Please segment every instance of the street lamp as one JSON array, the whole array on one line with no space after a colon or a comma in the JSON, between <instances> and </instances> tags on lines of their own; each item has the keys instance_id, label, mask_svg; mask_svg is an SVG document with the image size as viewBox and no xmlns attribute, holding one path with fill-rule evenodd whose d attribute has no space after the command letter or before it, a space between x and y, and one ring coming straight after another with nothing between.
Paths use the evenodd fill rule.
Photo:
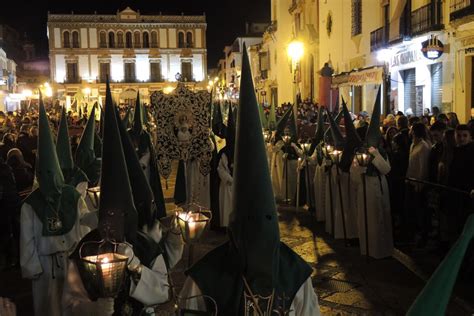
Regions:
<instances>
[{"instance_id":1,"label":"street lamp","mask_svg":"<svg viewBox=\"0 0 474 316\"><path fill-rule=\"evenodd\" d=\"M295 120L296 118L296 112L298 88L299 78L299 71L300 61L304 54L304 45L302 41L294 40L288 45L287 52L288 55L291 60L291 71L293 74L294 93L293 94L294 98L294 102Z\"/></svg>"}]
</instances>

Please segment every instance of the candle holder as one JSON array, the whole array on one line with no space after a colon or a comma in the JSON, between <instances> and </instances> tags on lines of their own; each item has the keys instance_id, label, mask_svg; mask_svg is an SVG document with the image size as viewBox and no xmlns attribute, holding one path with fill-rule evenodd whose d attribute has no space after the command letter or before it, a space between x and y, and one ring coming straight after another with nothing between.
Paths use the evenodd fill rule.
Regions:
<instances>
[{"instance_id":1,"label":"candle holder","mask_svg":"<svg viewBox=\"0 0 474 316\"><path fill-rule=\"evenodd\" d=\"M359 166L363 167L367 167L370 163L372 161L373 157L368 151L366 148L362 147L358 149L357 150L355 156Z\"/></svg>"},{"instance_id":2,"label":"candle holder","mask_svg":"<svg viewBox=\"0 0 474 316\"><path fill-rule=\"evenodd\" d=\"M100 200L100 186L95 186L97 187L88 188L86 191L88 196L91 201L94 208L97 209L98 209Z\"/></svg>"},{"instance_id":3,"label":"candle holder","mask_svg":"<svg viewBox=\"0 0 474 316\"><path fill-rule=\"evenodd\" d=\"M335 149L329 154L330 156L330 158L333 164L339 165L342 155L342 151L340 150Z\"/></svg>"},{"instance_id":4,"label":"candle holder","mask_svg":"<svg viewBox=\"0 0 474 316\"><path fill-rule=\"evenodd\" d=\"M285 135L281 137L283 138L282 139L285 144L285 145L289 145L291 140L291 136L289 135Z\"/></svg>"},{"instance_id":5,"label":"candle holder","mask_svg":"<svg viewBox=\"0 0 474 316\"><path fill-rule=\"evenodd\" d=\"M264 130L263 133L264 141L267 143L269 143L271 139L271 132L268 130Z\"/></svg>"},{"instance_id":6,"label":"candle holder","mask_svg":"<svg viewBox=\"0 0 474 316\"><path fill-rule=\"evenodd\" d=\"M322 149L323 156L327 159L332 161L331 156L331 154L334 150L334 146L333 146L329 144L324 144L321 149Z\"/></svg>"},{"instance_id":7,"label":"candle holder","mask_svg":"<svg viewBox=\"0 0 474 316\"><path fill-rule=\"evenodd\" d=\"M367 196L366 174L365 172L361 174L362 178L363 190L364 214L365 234L366 258L368 262L369 259L369 247L368 224L368 219ZM374 157L368 152L367 148L362 147L356 150L355 156L360 167L367 167Z\"/></svg>"},{"instance_id":8,"label":"candle holder","mask_svg":"<svg viewBox=\"0 0 474 316\"><path fill-rule=\"evenodd\" d=\"M310 152L312 144L308 139L308 141L301 144L303 149L304 154L307 156L311 155L310 154Z\"/></svg>"},{"instance_id":9,"label":"candle holder","mask_svg":"<svg viewBox=\"0 0 474 316\"><path fill-rule=\"evenodd\" d=\"M208 226L212 217L212 212L208 209L206 209L196 204L190 204L176 209L176 217L182 236L184 242L188 244L194 243L198 241Z\"/></svg>"},{"instance_id":10,"label":"candle holder","mask_svg":"<svg viewBox=\"0 0 474 316\"><path fill-rule=\"evenodd\" d=\"M83 243L79 250L78 270L86 290L93 297L116 297L124 285L128 260L127 256L117 251L123 246L130 247L123 243L118 243L108 240L102 240L98 242L92 241Z\"/></svg>"}]
</instances>

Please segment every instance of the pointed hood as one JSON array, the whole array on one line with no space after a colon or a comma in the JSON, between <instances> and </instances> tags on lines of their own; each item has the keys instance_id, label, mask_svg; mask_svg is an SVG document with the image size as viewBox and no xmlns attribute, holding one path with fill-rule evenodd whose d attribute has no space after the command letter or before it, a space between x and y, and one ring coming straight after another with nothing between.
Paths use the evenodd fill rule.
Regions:
<instances>
[{"instance_id":1,"label":"pointed hood","mask_svg":"<svg viewBox=\"0 0 474 316\"><path fill-rule=\"evenodd\" d=\"M291 107L287 109L287 110L277 123L275 136L276 140L280 140L283 135L284 135L284 131L285 127L289 126L291 131L292 124L293 125L291 121L295 122L294 121L293 116L293 108Z\"/></svg>"},{"instance_id":2,"label":"pointed hood","mask_svg":"<svg viewBox=\"0 0 474 316\"><path fill-rule=\"evenodd\" d=\"M44 106L41 93L40 91L39 110L39 118L38 122L39 126L38 133L37 160L36 176L39 184L39 189L45 198L56 198L61 194L62 188L65 184L64 178L60 166L48 120Z\"/></svg>"},{"instance_id":3,"label":"pointed hood","mask_svg":"<svg viewBox=\"0 0 474 316\"><path fill-rule=\"evenodd\" d=\"M136 103L135 107L134 118L132 128L133 132L137 135L140 135L143 129L143 120L142 109L140 101L140 96L138 91L137 93Z\"/></svg>"},{"instance_id":4,"label":"pointed hood","mask_svg":"<svg viewBox=\"0 0 474 316\"><path fill-rule=\"evenodd\" d=\"M331 130L331 126L327 127L324 133L324 142L327 143L333 144L334 143L333 136ZM340 111L336 116L334 119L334 123L338 126L342 118L342 111ZM329 113L326 108L326 113L330 114ZM328 119L329 121L329 115L327 115Z\"/></svg>"},{"instance_id":5,"label":"pointed hood","mask_svg":"<svg viewBox=\"0 0 474 316\"><path fill-rule=\"evenodd\" d=\"M126 114L122 121L123 124L126 129L128 129L129 128L131 115L131 110L129 109L127 109Z\"/></svg>"},{"instance_id":6,"label":"pointed hood","mask_svg":"<svg viewBox=\"0 0 474 316\"><path fill-rule=\"evenodd\" d=\"M219 103L213 105L212 127L212 130L214 134L221 138L225 137L224 131L224 127L221 109L221 107Z\"/></svg>"},{"instance_id":7,"label":"pointed hood","mask_svg":"<svg viewBox=\"0 0 474 316\"><path fill-rule=\"evenodd\" d=\"M268 118L268 128L271 130L275 130L276 128L276 113L275 104L272 102L270 109L269 117Z\"/></svg>"},{"instance_id":8,"label":"pointed hood","mask_svg":"<svg viewBox=\"0 0 474 316\"><path fill-rule=\"evenodd\" d=\"M36 178L40 187L35 190L25 199L25 203L30 204L35 213L42 223L42 236L57 236L66 234L73 228L76 222L77 214L77 205L80 195L72 186L66 185L60 166L48 120L40 92L39 109L39 118L38 122L39 128L36 167Z\"/></svg>"},{"instance_id":9,"label":"pointed hood","mask_svg":"<svg viewBox=\"0 0 474 316\"><path fill-rule=\"evenodd\" d=\"M380 140L382 136L380 129L381 104L381 91L380 87L379 87L371 118L370 123L368 128L365 140L368 148L373 147L377 148L379 146Z\"/></svg>"},{"instance_id":10,"label":"pointed hood","mask_svg":"<svg viewBox=\"0 0 474 316\"><path fill-rule=\"evenodd\" d=\"M261 121L262 127L266 129L268 128L267 118L266 117L264 112L263 105L258 105L259 114Z\"/></svg>"},{"instance_id":11,"label":"pointed hood","mask_svg":"<svg viewBox=\"0 0 474 316\"><path fill-rule=\"evenodd\" d=\"M121 122L119 113L116 111L117 122L126 163L135 207L138 214L138 228L141 229L145 224L150 228L154 225L156 218L156 206L154 202L154 197L153 193L139 160L129 135Z\"/></svg>"},{"instance_id":12,"label":"pointed hood","mask_svg":"<svg viewBox=\"0 0 474 316\"><path fill-rule=\"evenodd\" d=\"M330 112L327 111L327 113L330 125L330 129L333 143L335 147L336 148L340 150L343 148L344 144L344 139L339 127L339 122L336 123L336 122L333 118ZM340 114L337 115L340 116Z\"/></svg>"},{"instance_id":13,"label":"pointed hood","mask_svg":"<svg viewBox=\"0 0 474 316\"><path fill-rule=\"evenodd\" d=\"M110 90L110 86L107 79L105 110L103 149L101 180L101 190L99 212L99 227L103 238L107 236L121 242L124 238L129 242L133 243L135 241L137 228L137 212L135 208L131 189L127 165L125 159L117 120Z\"/></svg>"},{"instance_id":14,"label":"pointed hood","mask_svg":"<svg viewBox=\"0 0 474 316\"><path fill-rule=\"evenodd\" d=\"M445 315L446 310L454 286L465 255L470 244L474 237L474 215L470 215L467 220L461 235L430 278L421 292L418 296L413 304L408 311L406 315L411 316L420 316Z\"/></svg>"},{"instance_id":15,"label":"pointed hood","mask_svg":"<svg viewBox=\"0 0 474 316\"><path fill-rule=\"evenodd\" d=\"M82 182L87 182L89 181L85 173L76 166L75 165L73 159L70 142L65 108L63 106L59 128L57 138L56 146L56 150L60 166L66 183L71 185L75 187L78 184Z\"/></svg>"},{"instance_id":16,"label":"pointed hood","mask_svg":"<svg viewBox=\"0 0 474 316\"><path fill-rule=\"evenodd\" d=\"M94 148L95 148L96 127L95 126L95 106L92 110L86 125L83 132L78 146L76 150L75 157L77 166L86 173L89 179L92 183L96 183L100 175L100 164L97 160Z\"/></svg>"},{"instance_id":17,"label":"pointed hood","mask_svg":"<svg viewBox=\"0 0 474 316\"><path fill-rule=\"evenodd\" d=\"M324 140L324 126L323 107L321 106L319 106L318 113L318 118L317 127L315 133L314 140L313 144L317 146L320 142Z\"/></svg>"},{"instance_id":18,"label":"pointed hood","mask_svg":"<svg viewBox=\"0 0 474 316\"><path fill-rule=\"evenodd\" d=\"M363 145L363 144L359 137L357 133L350 114L343 97L342 99L342 111L344 119L345 133L346 134L345 143L343 151L341 158L340 165L341 170L345 172L349 172L350 167L355 154L355 150Z\"/></svg>"},{"instance_id":19,"label":"pointed hood","mask_svg":"<svg viewBox=\"0 0 474 316\"><path fill-rule=\"evenodd\" d=\"M73 169L74 165L71 148L69 138L68 126L67 122L66 113L65 107L63 107L61 113L61 117L58 132L56 146L56 150L60 166L62 170Z\"/></svg>"},{"instance_id":20,"label":"pointed hood","mask_svg":"<svg viewBox=\"0 0 474 316\"><path fill-rule=\"evenodd\" d=\"M232 109L232 105L228 105L230 106L228 113L226 135L225 140L226 138L226 146L230 146L228 148L232 150L232 154L234 152L235 142L235 135L236 131L235 130L236 128L233 110ZM231 158L229 159L233 159L233 154Z\"/></svg>"},{"instance_id":21,"label":"pointed hood","mask_svg":"<svg viewBox=\"0 0 474 316\"><path fill-rule=\"evenodd\" d=\"M261 295L271 294L273 288L277 286L277 279L279 268L279 260L280 238L278 220L263 137L262 130L246 47L244 43L243 53L239 105L238 113L234 162L233 193L233 205L229 225L229 234L236 251L238 258L237 266L246 278L252 290Z\"/></svg>"}]
</instances>

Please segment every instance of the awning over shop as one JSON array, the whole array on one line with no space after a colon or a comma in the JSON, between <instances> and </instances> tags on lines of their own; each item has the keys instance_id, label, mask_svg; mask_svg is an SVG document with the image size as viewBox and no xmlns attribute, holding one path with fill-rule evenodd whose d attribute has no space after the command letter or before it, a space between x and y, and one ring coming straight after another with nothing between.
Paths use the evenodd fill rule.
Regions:
<instances>
[{"instance_id":1,"label":"awning over shop","mask_svg":"<svg viewBox=\"0 0 474 316\"><path fill-rule=\"evenodd\" d=\"M381 84L383 81L383 68L379 67L373 67L375 68L366 69L358 71L354 71L337 75L332 78L332 88L347 86L353 86L351 85L359 86L367 84Z\"/></svg>"}]
</instances>

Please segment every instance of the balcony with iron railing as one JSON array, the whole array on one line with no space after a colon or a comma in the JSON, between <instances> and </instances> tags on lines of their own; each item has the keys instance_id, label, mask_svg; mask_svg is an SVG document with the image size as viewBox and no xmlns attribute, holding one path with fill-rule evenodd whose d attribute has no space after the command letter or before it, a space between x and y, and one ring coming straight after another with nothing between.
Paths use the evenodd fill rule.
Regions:
<instances>
[{"instance_id":1,"label":"balcony with iron railing","mask_svg":"<svg viewBox=\"0 0 474 316\"><path fill-rule=\"evenodd\" d=\"M474 13L474 1L472 0L451 0L450 7L450 20L453 20L461 18L469 15L473 15Z\"/></svg>"},{"instance_id":2,"label":"balcony with iron railing","mask_svg":"<svg viewBox=\"0 0 474 316\"><path fill-rule=\"evenodd\" d=\"M370 44L371 52L372 52L385 47L388 43L388 27L381 27L371 32L370 37Z\"/></svg>"},{"instance_id":3,"label":"balcony with iron railing","mask_svg":"<svg viewBox=\"0 0 474 316\"><path fill-rule=\"evenodd\" d=\"M423 6L416 10L411 12L411 35L417 35L431 31L440 30L444 28L442 21L442 6L441 1L436 1L424 6Z\"/></svg>"}]
</instances>

